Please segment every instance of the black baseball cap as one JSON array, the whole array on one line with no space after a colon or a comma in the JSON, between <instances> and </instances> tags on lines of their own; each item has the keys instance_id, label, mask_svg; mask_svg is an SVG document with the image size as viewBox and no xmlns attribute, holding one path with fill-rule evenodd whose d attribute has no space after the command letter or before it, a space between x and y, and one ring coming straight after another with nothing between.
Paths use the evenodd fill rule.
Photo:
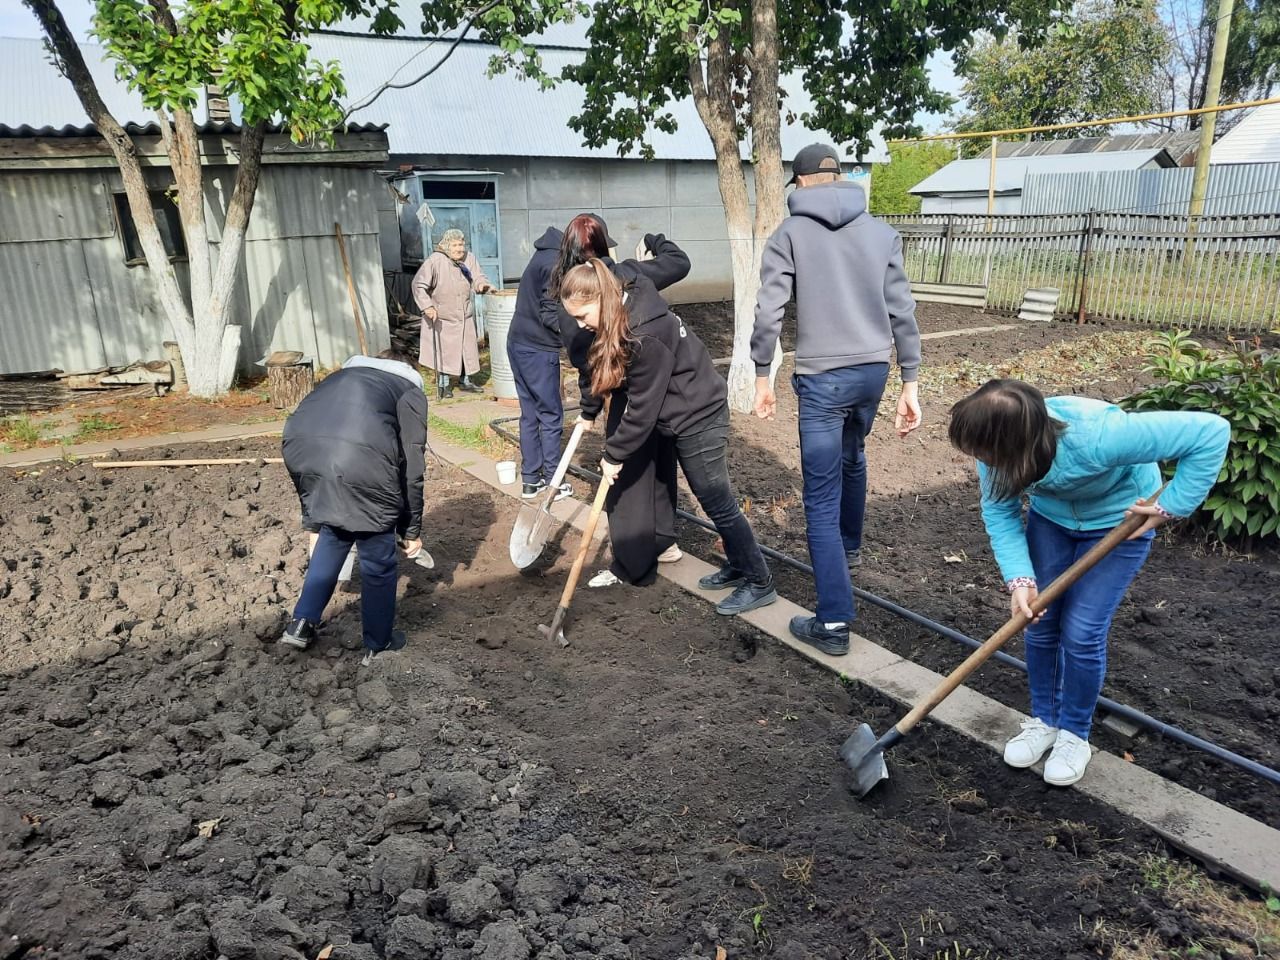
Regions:
<instances>
[{"instance_id":1,"label":"black baseball cap","mask_svg":"<svg viewBox=\"0 0 1280 960\"><path fill-rule=\"evenodd\" d=\"M797 176L831 172L838 175L841 171L839 156L833 147L823 144L811 144L801 149L796 155L792 165L792 176L788 183L795 183Z\"/></svg>"},{"instance_id":2,"label":"black baseball cap","mask_svg":"<svg viewBox=\"0 0 1280 960\"><path fill-rule=\"evenodd\" d=\"M617 246L617 242L609 235L607 225L603 218L598 215L591 213L585 214L599 224L606 236L606 245L611 248Z\"/></svg>"}]
</instances>

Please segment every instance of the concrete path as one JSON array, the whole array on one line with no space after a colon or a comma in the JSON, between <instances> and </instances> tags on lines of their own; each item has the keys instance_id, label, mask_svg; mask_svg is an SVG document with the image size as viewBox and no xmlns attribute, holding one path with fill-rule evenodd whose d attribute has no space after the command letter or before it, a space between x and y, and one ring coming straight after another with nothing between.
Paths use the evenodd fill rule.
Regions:
<instances>
[{"instance_id":1,"label":"concrete path","mask_svg":"<svg viewBox=\"0 0 1280 960\"><path fill-rule=\"evenodd\" d=\"M1280 888L1280 832L1113 754L1097 751L1083 780L1073 788L1150 827L1175 847L1256 890ZM856 680L906 706L920 700L942 680L942 676L860 636L851 637L851 651L843 657L829 657L792 639L787 626L791 616L813 614L784 598L772 605L745 615L744 619L766 634L826 668ZM932 719L1002 754L1005 740L1015 731L1025 715L966 687L961 687L930 715ZM434 452L500 492L517 498L518 486L498 483L494 462L475 451L435 441ZM698 579L716 568L687 554L679 563L660 565L659 574L707 602L719 599L696 588ZM470 425L512 413L508 406L480 401L435 410L451 422ZM552 506L557 519L583 529L590 505L569 498ZM602 516L597 538L603 537L606 524ZM1039 765L1025 775L1036 776L1042 769Z\"/></svg>"}]
</instances>

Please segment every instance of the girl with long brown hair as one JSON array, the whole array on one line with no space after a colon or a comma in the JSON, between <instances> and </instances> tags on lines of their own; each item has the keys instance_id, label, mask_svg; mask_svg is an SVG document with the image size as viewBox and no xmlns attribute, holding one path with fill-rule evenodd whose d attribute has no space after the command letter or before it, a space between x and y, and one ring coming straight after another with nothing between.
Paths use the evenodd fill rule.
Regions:
<instances>
[{"instance_id":1,"label":"girl with long brown hair","mask_svg":"<svg viewBox=\"0 0 1280 960\"><path fill-rule=\"evenodd\" d=\"M676 458L694 495L723 539L728 564L699 582L702 589L735 589L715 609L723 615L739 614L773 603L777 598L770 572L730 482L727 463L729 416L726 387L703 343L671 312L650 281L637 276L624 287L602 260L594 258L565 272L558 290L564 309L580 328L593 332L588 362L590 394L599 400L612 397L610 419L614 426L606 439L601 467L605 482L621 489L625 466L631 456L644 456L645 446L655 435L672 439ZM626 564L630 551L653 551L653 540L635 545L615 532L628 528L624 518L617 518L619 500L612 489L607 502L616 566Z\"/></svg>"}]
</instances>

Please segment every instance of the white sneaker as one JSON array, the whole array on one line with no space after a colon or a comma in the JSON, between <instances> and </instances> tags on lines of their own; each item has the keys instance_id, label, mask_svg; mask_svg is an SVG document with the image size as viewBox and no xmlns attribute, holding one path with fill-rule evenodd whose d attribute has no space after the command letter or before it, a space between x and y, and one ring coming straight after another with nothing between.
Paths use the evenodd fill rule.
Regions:
<instances>
[{"instance_id":1,"label":"white sneaker","mask_svg":"<svg viewBox=\"0 0 1280 960\"><path fill-rule=\"evenodd\" d=\"M588 587L593 588L600 588L613 586L622 582L610 570L606 569L600 571L588 581Z\"/></svg>"},{"instance_id":2,"label":"white sneaker","mask_svg":"<svg viewBox=\"0 0 1280 960\"><path fill-rule=\"evenodd\" d=\"M1003 756L1004 762L1010 766L1021 769L1030 767L1037 763L1046 751L1055 745L1059 733L1058 729L1048 725L1038 718L1030 718L1021 722L1021 732L1006 743Z\"/></svg>"},{"instance_id":3,"label":"white sneaker","mask_svg":"<svg viewBox=\"0 0 1280 960\"><path fill-rule=\"evenodd\" d=\"M1045 763L1043 779L1046 783L1057 786L1070 786L1082 778L1091 759L1092 752L1088 742L1065 730L1059 730L1051 754Z\"/></svg>"},{"instance_id":4,"label":"white sneaker","mask_svg":"<svg viewBox=\"0 0 1280 960\"><path fill-rule=\"evenodd\" d=\"M677 544L672 544L658 556L657 561L660 563L674 563L679 561L683 558L683 553Z\"/></svg>"}]
</instances>

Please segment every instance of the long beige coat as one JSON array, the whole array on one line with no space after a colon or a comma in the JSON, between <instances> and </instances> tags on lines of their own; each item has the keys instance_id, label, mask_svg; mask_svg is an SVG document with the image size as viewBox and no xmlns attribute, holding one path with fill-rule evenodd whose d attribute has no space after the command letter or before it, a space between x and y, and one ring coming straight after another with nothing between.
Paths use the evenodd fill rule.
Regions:
<instances>
[{"instance_id":1,"label":"long beige coat","mask_svg":"<svg viewBox=\"0 0 1280 960\"><path fill-rule=\"evenodd\" d=\"M425 367L447 375L471 374L480 370L477 330L471 293L492 285L473 255L469 251L462 262L470 272L472 279L469 284L459 265L437 250L423 262L412 280L412 291L415 302L424 315L420 344L419 362ZM426 311L433 307L438 314L434 323L426 318ZM441 356L437 362L435 344L438 337Z\"/></svg>"}]
</instances>

